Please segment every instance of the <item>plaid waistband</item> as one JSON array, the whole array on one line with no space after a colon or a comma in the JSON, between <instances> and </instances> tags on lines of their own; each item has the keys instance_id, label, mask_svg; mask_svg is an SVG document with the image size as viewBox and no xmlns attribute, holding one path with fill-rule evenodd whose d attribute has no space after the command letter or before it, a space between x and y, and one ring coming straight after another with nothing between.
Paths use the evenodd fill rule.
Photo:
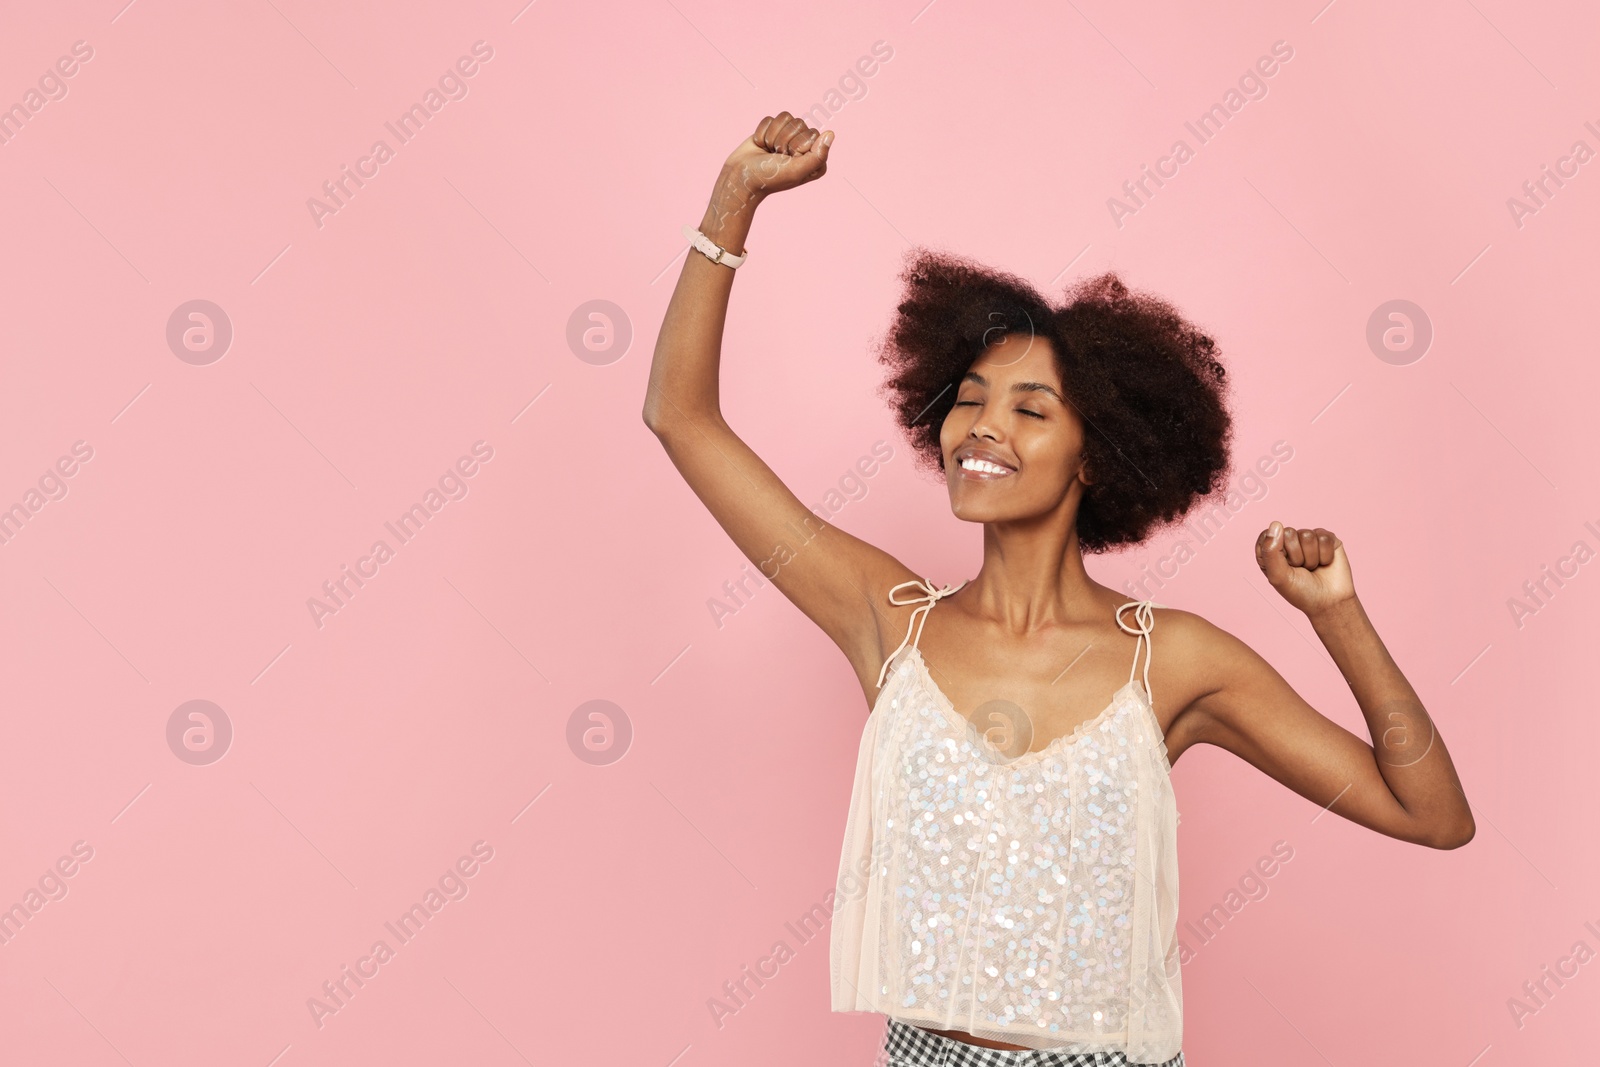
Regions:
<instances>
[{"instance_id":1,"label":"plaid waistband","mask_svg":"<svg viewBox=\"0 0 1600 1067\"><path fill-rule=\"evenodd\" d=\"M1046 1049L1006 1050L987 1048L939 1035L889 1017L884 1050L888 1055L887 1067L1184 1067L1184 1057L1181 1051L1162 1065L1133 1064L1121 1051L1100 1051L1088 1053L1067 1053Z\"/></svg>"}]
</instances>

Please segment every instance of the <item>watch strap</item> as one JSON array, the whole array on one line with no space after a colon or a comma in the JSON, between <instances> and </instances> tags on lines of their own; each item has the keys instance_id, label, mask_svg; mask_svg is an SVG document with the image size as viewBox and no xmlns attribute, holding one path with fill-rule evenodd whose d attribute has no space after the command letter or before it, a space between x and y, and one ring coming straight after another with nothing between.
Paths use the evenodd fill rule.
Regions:
<instances>
[{"instance_id":1,"label":"watch strap","mask_svg":"<svg viewBox=\"0 0 1600 1067\"><path fill-rule=\"evenodd\" d=\"M718 245L698 229L685 224L682 228L683 236L690 241L693 247L713 262L736 269L744 262L748 255L748 251L741 255L736 255Z\"/></svg>"}]
</instances>

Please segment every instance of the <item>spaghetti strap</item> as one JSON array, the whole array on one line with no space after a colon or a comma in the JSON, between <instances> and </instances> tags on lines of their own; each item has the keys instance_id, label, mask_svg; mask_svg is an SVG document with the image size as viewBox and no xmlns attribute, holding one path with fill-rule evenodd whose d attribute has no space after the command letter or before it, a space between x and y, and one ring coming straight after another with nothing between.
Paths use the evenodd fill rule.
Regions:
<instances>
[{"instance_id":1,"label":"spaghetti strap","mask_svg":"<svg viewBox=\"0 0 1600 1067\"><path fill-rule=\"evenodd\" d=\"M889 665L909 643L915 647L920 638L922 625L934 604L940 599L957 591L968 582L964 581L959 585L936 588L922 579L913 579L898 584L891 589L888 595L889 602L902 607L916 603L922 604L913 611L907 633L900 646L883 661L878 679L878 687L882 688ZM918 587L925 594L904 600L896 599L895 593L907 587Z\"/></svg>"},{"instance_id":2,"label":"spaghetti strap","mask_svg":"<svg viewBox=\"0 0 1600 1067\"><path fill-rule=\"evenodd\" d=\"M1138 664L1141 641L1145 651L1145 662L1143 682L1147 701L1153 706L1153 696L1150 691L1149 670L1153 649L1151 634L1153 629L1153 607L1167 607L1152 600L1126 602L1117 608L1116 619L1119 627L1126 632L1138 635L1133 662L1130 668L1129 683L1133 681ZM1122 620L1122 612L1130 607L1135 608L1136 627L1130 627Z\"/></svg>"}]
</instances>

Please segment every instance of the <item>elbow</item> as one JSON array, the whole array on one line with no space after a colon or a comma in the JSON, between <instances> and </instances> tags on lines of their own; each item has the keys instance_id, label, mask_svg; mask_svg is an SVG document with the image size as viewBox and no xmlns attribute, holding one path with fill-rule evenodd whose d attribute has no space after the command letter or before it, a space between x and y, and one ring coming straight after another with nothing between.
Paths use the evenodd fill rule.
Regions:
<instances>
[{"instance_id":1,"label":"elbow","mask_svg":"<svg viewBox=\"0 0 1600 1067\"><path fill-rule=\"evenodd\" d=\"M1475 822L1469 814L1464 821L1430 834L1419 842L1429 847L1441 850L1452 850L1462 847L1471 841L1475 835Z\"/></svg>"},{"instance_id":2,"label":"elbow","mask_svg":"<svg viewBox=\"0 0 1600 1067\"><path fill-rule=\"evenodd\" d=\"M662 405L652 396L643 406L641 413L642 422L659 438L668 430L670 421L667 416Z\"/></svg>"},{"instance_id":3,"label":"elbow","mask_svg":"<svg viewBox=\"0 0 1600 1067\"><path fill-rule=\"evenodd\" d=\"M659 404L653 396L645 402L641 414L642 420L651 431L664 442L670 437L692 428L701 432L722 423L720 412L715 408L704 408L698 407L685 411L683 405L674 403L670 400Z\"/></svg>"}]
</instances>

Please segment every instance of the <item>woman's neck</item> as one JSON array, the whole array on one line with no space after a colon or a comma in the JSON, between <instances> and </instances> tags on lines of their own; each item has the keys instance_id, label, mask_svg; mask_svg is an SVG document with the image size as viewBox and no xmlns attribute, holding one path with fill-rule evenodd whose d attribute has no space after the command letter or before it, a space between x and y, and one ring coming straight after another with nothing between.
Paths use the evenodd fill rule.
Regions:
<instances>
[{"instance_id":1,"label":"woman's neck","mask_svg":"<svg viewBox=\"0 0 1600 1067\"><path fill-rule=\"evenodd\" d=\"M989 523L984 528L984 560L979 572L960 593L964 609L1021 636L1055 625L1072 624L1102 618L1108 589L1086 574L1075 528L1063 535L1058 529Z\"/></svg>"}]
</instances>

